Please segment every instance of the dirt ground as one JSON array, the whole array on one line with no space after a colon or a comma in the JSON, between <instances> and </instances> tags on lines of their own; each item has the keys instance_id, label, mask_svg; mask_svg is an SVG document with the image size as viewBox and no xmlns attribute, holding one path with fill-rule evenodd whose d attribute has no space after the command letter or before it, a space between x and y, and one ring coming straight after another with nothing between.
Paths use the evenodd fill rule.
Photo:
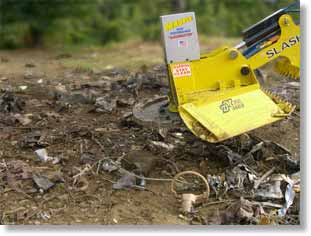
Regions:
<instances>
[{"instance_id":1,"label":"dirt ground","mask_svg":"<svg viewBox=\"0 0 311 236\"><path fill-rule=\"evenodd\" d=\"M113 184L123 175L115 171L109 172L101 169L100 160L107 158L115 161L122 158L147 165L145 176L152 178L171 179L178 171L195 170L206 176L209 174L222 175L228 167L213 157L213 147L195 137L183 125L167 135L159 135L159 130L141 126L129 116L135 103L157 95L165 95L168 90L165 67L161 62L161 46L140 45L132 45L133 54L127 55L129 61L137 54L147 53L155 56L151 63L143 63L144 57L136 64L128 66L114 63L113 54L108 54L104 63L100 64L104 53L98 59L98 64L93 68L92 63L97 60L93 52L67 53L39 50L0 51L0 95L11 92L19 105L16 112L0 112L0 224L9 224L151 224L155 225L170 224L235 224L244 222L223 222L219 216L230 201L224 197L221 203L212 196L208 203L217 203L199 207L196 216L189 219L179 214L180 204L170 190L170 181L147 180L144 190L138 186L119 190L113 189ZM293 85L291 81L276 75L267 67L265 71L266 77L264 86L278 93L297 106L296 111L289 118L253 131L247 136L276 142L287 149L295 160L299 160L299 130L300 122L299 99L299 86ZM299 199L296 198L288 218L284 218L277 222L273 221L268 224L299 224ZM101 112L95 104L95 99L101 96L106 96L116 102L111 112ZM55 185L46 190L40 189L34 182L34 174L46 177ZM53 160L45 162L39 161L35 153L40 148L45 148ZM172 149L155 145L151 141L174 144ZM236 140L244 139L245 135L223 143L231 147ZM176 136L180 132L185 139L178 143ZM266 166L258 171L262 174L269 168ZM11 167L11 175L6 174ZM75 60L82 64L74 64ZM132 168L123 167L128 170Z\"/></svg>"}]
</instances>

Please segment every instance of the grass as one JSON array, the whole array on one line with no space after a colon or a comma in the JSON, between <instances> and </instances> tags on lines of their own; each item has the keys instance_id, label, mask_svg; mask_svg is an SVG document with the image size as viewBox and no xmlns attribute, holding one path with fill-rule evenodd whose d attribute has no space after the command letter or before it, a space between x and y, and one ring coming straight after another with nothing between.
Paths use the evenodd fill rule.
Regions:
<instances>
[{"instance_id":1,"label":"grass","mask_svg":"<svg viewBox=\"0 0 311 236\"><path fill-rule=\"evenodd\" d=\"M164 61L164 55L162 45L156 42L144 42L140 40L131 40L125 42L117 43L113 43L106 46L71 46L59 49L59 53L71 54L72 57L60 59L61 64L68 68L77 68L97 70L114 67L122 67L131 70L139 68L144 65L148 66L163 63ZM229 45L233 46L240 41L238 38L231 38L209 37L209 38L202 36L200 38L201 52L208 52L220 46Z\"/></svg>"}]
</instances>

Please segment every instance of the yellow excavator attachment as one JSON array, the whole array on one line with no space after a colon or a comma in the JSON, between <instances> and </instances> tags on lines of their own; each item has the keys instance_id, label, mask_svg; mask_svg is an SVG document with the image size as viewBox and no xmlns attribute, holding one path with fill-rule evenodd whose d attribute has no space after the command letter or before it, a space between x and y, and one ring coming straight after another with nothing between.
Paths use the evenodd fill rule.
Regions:
<instances>
[{"instance_id":1,"label":"yellow excavator attachment","mask_svg":"<svg viewBox=\"0 0 311 236\"><path fill-rule=\"evenodd\" d=\"M184 122L191 131L197 136L204 140L211 142L218 142L262 126L282 119L290 114L294 108L293 106L284 102L278 102L274 101L266 94L262 90L254 88L254 90L247 92L240 91L242 95L231 96L229 93L224 96L219 96L219 100L212 102L199 102L187 103L180 106L179 113Z\"/></svg>"},{"instance_id":2,"label":"yellow excavator attachment","mask_svg":"<svg viewBox=\"0 0 311 236\"><path fill-rule=\"evenodd\" d=\"M171 72L176 73L177 68L187 68L188 72L188 76L176 77L172 74L176 91L175 97L178 101L178 111L186 126L197 136L209 142L218 142L251 130L282 119L290 114L295 107L268 92L262 90L253 73L247 65L244 57L235 49L224 48L223 50L215 55L202 57L200 61L172 64L169 67ZM227 66L216 70L212 66L221 62ZM238 55L236 59L230 59L230 53L233 49ZM243 75L241 71L245 70Z\"/></svg>"},{"instance_id":3,"label":"yellow excavator attachment","mask_svg":"<svg viewBox=\"0 0 311 236\"><path fill-rule=\"evenodd\" d=\"M262 47L259 52L250 58L246 58L241 51L234 47L223 47L208 54L200 55L200 60L192 60L181 62L168 62L169 80L171 90L170 99L170 111L178 111L182 119L188 128L198 137L209 142L219 142L254 129L282 119L290 114L295 108L293 105L266 91L261 88L256 78L254 71L255 69L280 56L291 62L298 70L295 70L296 76L299 70L299 27L294 24L292 18L287 14L279 17L279 22L281 33L278 40L263 42Z\"/></svg>"}]
</instances>

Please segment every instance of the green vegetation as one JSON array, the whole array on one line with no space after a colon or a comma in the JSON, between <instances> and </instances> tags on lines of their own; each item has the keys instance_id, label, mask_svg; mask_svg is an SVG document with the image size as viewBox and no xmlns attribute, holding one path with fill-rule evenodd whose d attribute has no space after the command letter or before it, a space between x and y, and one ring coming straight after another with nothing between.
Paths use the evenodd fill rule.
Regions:
<instances>
[{"instance_id":1,"label":"green vegetation","mask_svg":"<svg viewBox=\"0 0 311 236\"><path fill-rule=\"evenodd\" d=\"M160 40L160 32L159 15L170 14L178 12L196 11L199 34L228 37L238 37L242 30L280 8L288 6L293 0L32 0L31 0L0 0L0 48L10 48L44 46L93 44L100 45L135 38L147 41Z\"/></svg>"},{"instance_id":2,"label":"green vegetation","mask_svg":"<svg viewBox=\"0 0 311 236\"><path fill-rule=\"evenodd\" d=\"M104 47L97 45L92 45L86 46L74 45L57 48L52 50L53 53L57 55L72 55L69 57L65 57L58 60L64 67L69 68L85 70L100 70L104 68L115 67L126 68L124 69L134 70L143 66L150 66L163 63L163 49L160 42L144 42L141 40L133 39L135 40L128 40L124 42L110 43ZM200 48L202 53L206 53L225 45L235 45L241 40L238 38L208 37L200 37Z\"/></svg>"}]
</instances>

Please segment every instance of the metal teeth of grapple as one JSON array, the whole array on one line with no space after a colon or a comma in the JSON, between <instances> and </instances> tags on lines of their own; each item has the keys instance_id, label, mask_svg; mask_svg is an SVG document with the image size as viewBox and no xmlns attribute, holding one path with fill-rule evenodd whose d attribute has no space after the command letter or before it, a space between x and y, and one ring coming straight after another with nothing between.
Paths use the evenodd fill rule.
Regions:
<instances>
[{"instance_id":1,"label":"metal teeth of grapple","mask_svg":"<svg viewBox=\"0 0 311 236\"><path fill-rule=\"evenodd\" d=\"M290 64L291 63L287 60L277 60L275 63L275 71L281 75L292 79L298 80L300 77L300 68L297 67Z\"/></svg>"},{"instance_id":2,"label":"metal teeth of grapple","mask_svg":"<svg viewBox=\"0 0 311 236\"><path fill-rule=\"evenodd\" d=\"M286 114L283 115L288 116L295 110L296 106L288 101L282 98L278 95L266 89L261 87L261 90L273 100Z\"/></svg>"}]
</instances>

